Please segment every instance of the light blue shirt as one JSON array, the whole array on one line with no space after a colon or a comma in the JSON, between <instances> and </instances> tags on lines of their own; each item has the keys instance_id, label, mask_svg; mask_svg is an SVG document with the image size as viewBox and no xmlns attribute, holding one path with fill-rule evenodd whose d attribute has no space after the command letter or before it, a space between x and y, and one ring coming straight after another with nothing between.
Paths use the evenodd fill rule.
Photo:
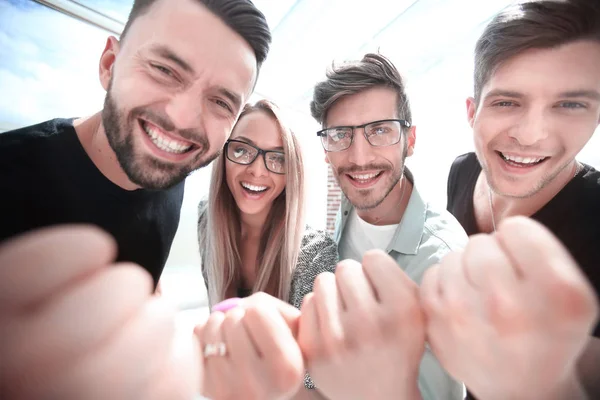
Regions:
<instances>
[{"instance_id":1,"label":"light blue shirt","mask_svg":"<svg viewBox=\"0 0 600 400\"><path fill-rule=\"evenodd\" d=\"M468 239L466 234L456 219L447 210L437 210L423 200L416 187L412 174L405 168L405 175L413 184L413 190L406 209L386 250L411 279L420 284L426 270L437 263L449 252L464 248ZM427 345L419 370L419 386L423 400L464 399L464 389L462 384L451 377L441 366ZM348 218L352 212L353 206L346 197L342 196L341 206L336 218L334 238L338 246L342 239Z\"/></svg>"}]
</instances>

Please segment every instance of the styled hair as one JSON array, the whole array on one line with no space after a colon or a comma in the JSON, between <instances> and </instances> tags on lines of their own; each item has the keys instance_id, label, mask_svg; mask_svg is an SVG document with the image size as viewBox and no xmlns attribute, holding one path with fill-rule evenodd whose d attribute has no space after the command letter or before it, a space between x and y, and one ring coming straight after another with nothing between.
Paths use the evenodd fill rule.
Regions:
<instances>
[{"instance_id":1,"label":"styled hair","mask_svg":"<svg viewBox=\"0 0 600 400\"><path fill-rule=\"evenodd\" d=\"M315 86L313 97L310 106L312 115L320 124L325 125L328 111L336 101L345 96L352 95L377 86L389 87L397 93L398 118L404 119L412 123L411 111L403 80L400 74L391 61L387 58L380 54L368 53L359 61L348 62L338 66L333 64L326 74L326 79Z\"/></svg>"},{"instance_id":2,"label":"styled hair","mask_svg":"<svg viewBox=\"0 0 600 400\"><path fill-rule=\"evenodd\" d=\"M293 132L283 124L278 108L270 101L262 100L253 105L246 105L239 118L238 122L251 113L262 112L272 118L278 125L282 140L285 155L286 183L284 190L273 202L261 235L257 263L257 278L252 292L262 291L287 301L304 231L304 169L300 146ZM241 234L240 212L226 181L225 163L227 162L225 154L221 154L214 164L211 178L209 198L205 208L199 210L198 234L203 265L203 274L207 282L208 296L211 306L229 297L235 296L236 283L240 281L242 261L240 256Z\"/></svg>"},{"instance_id":3,"label":"styled hair","mask_svg":"<svg viewBox=\"0 0 600 400\"><path fill-rule=\"evenodd\" d=\"M477 42L475 50L474 89L475 101L479 103L482 89L502 63L515 56L530 49L542 49L553 48L579 40L594 40L600 42L600 3L596 0L543 0L523 3L506 8L490 22Z\"/></svg>"},{"instance_id":4,"label":"styled hair","mask_svg":"<svg viewBox=\"0 0 600 400\"><path fill-rule=\"evenodd\" d=\"M254 52L257 61L257 65L259 69L267 56L272 38L265 16L250 0L196 0L208 9L238 34L250 45ZM121 41L125 38L129 29L136 18L146 13L157 0L135 0L127 21L121 36Z\"/></svg>"}]
</instances>

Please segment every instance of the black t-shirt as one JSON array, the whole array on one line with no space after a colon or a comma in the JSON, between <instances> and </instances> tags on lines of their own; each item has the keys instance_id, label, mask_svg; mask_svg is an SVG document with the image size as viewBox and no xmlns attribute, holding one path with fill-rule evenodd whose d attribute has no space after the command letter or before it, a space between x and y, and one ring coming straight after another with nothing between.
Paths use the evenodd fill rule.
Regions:
<instances>
[{"instance_id":1,"label":"black t-shirt","mask_svg":"<svg viewBox=\"0 0 600 400\"><path fill-rule=\"evenodd\" d=\"M0 202L2 209L0 220L0 241L31 229L65 223L88 223L98 226L111 234L119 244L118 260L134 262L144 267L152 276L156 285L166 262L179 220L184 191L184 182L164 191L135 190L127 191L112 183L96 167L83 148L70 119L55 119L32 126L0 134Z\"/></svg>"},{"instance_id":2,"label":"black t-shirt","mask_svg":"<svg viewBox=\"0 0 600 400\"><path fill-rule=\"evenodd\" d=\"M583 168L553 199L530 217L544 225L553 232L571 253L595 289L596 293L600 296L600 172L585 164ZM448 197L447 210L455 216L469 236L478 233L473 206L473 197L476 182L481 171L481 167L475 154L469 153L459 157L454 161L450 171L448 182ZM600 337L600 322L592 333L596 337Z\"/></svg>"}]
</instances>

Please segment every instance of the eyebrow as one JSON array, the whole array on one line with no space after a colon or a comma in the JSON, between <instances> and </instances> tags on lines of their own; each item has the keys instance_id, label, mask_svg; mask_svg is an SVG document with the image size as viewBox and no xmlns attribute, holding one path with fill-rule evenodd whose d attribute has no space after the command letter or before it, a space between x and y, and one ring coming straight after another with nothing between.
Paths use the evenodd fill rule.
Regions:
<instances>
[{"instance_id":1,"label":"eyebrow","mask_svg":"<svg viewBox=\"0 0 600 400\"><path fill-rule=\"evenodd\" d=\"M194 74L195 72L191 65L185 61L166 46L162 45L157 45L153 47L150 50L159 56L171 61L176 64L186 72L190 74ZM217 86L216 88L217 92L227 98L233 103L236 110L240 108L242 103L241 96L222 86Z\"/></svg>"},{"instance_id":2,"label":"eyebrow","mask_svg":"<svg viewBox=\"0 0 600 400\"><path fill-rule=\"evenodd\" d=\"M163 45L157 45L153 47L150 50L159 56L169 60L176 64L181 68L188 73L193 74L194 72L193 68L189 64L167 47Z\"/></svg>"},{"instance_id":3,"label":"eyebrow","mask_svg":"<svg viewBox=\"0 0 600 400\"><path fill-rule=\"evenodd\" d=\"M243 136L239 136L234 139L231 140L239 140L244 141L248 143L257 147L258 147L255 142L248 138ZM284 150L282 146L278 146L270 149L266 149L265 151L283 151Z\"/></svg>"},{"instance_id":4,"label":"eyebrow","mask_svg":"<svg viewBox=\"0 0 600 400\"><path fill-rule=\"evenodd\" d=\"M518 98L523 98L524 96L523 94L515 91L497 89L489 92L485 95L484 100L486 100L493 97L499 97Z\"/></svg>"},{"instance_id":5,"label":"eyebrow","mask_svg":"<svg viewBox=\"0 0 600 400\"><path fill-rule=\"evenodd\" d=\"M559 95L559 97L570 98L586 98L592 100L600 101L600 92L592 90L576 90L574 91L570 91L564 92Z\"/></svg>"},{"instance_id":6,"label":"eyebrow","mask_svg":"<svg viewBox=\"0 0 600 400\"><path fill-rule=\"evenodd\" d=\"M600 101L600 92L593 90L574 90L560 93L557 97L564 98L586 98L592 100ZM501 97L516 98L518 99L526 97L523 94L515 91L503 90L499 89L497 90L493 90L486 94L485 99L496 97Z\"/></svg>"}]
</instances>

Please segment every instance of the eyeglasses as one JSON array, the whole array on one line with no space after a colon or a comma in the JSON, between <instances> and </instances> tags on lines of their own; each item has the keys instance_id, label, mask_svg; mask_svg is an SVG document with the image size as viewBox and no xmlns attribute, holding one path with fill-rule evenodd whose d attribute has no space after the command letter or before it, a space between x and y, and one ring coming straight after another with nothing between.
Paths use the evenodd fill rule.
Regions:
<instances>
[{"instance_id":1,"label":"eyeglasses","mask_svg":"<svg viewBox=\"0 0 600 400\"><path fill-rule=\"evenodd\" d=\"M248 143L237 140L228 140L225 145L225 152L227 159L237 164L244 165L249 165L253 163L259 155L263 155L263 159L267 170L277 174L286 174L285 159L285 155L283 152L275 151L266 151Z\"/></svg>"},{"instance_id":2,"label":"eyeglasses","mask_svg":"<svg viewBox=\"0 0 600 400\"><path fill-rule=\"evenodd\" d=\"M390 146L396 144L400 141L403 128L411 128L411 123L405 120L397 119L386 119L370 122L362 125L352 126L341 126L324 129L317 132L317 136L320 136L323 147L327 152L333 152L342 151L348 149L353 142L354 134L355 129L364 128L364 135L369 144L376 147Z\"/></svg>"}]
</instances>

